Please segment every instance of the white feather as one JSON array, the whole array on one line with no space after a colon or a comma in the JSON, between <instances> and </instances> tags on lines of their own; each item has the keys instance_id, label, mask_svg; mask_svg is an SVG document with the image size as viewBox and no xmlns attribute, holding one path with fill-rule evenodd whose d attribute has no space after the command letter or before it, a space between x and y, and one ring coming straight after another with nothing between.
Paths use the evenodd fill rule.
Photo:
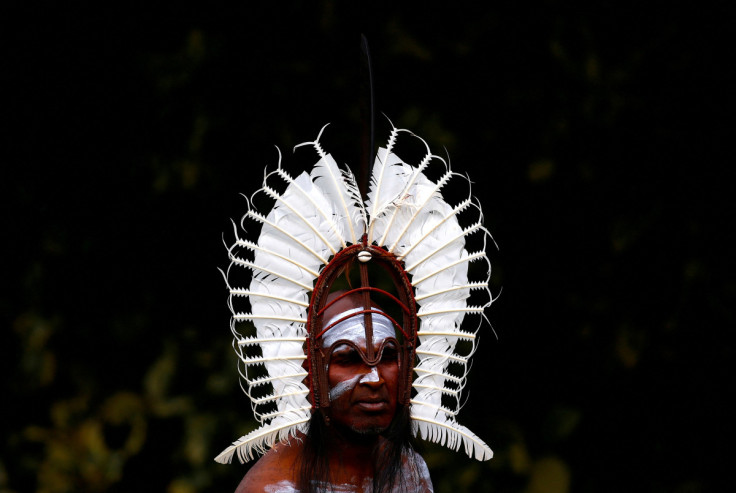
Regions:
<instances>
[{"instance_id":1,"label":"white feather","mask_svg":"<svg viewBox=\"0 0 736 493\"><path fill-rule=\"evenodd\" d=\"M279 194L273 190L265 186L262 190L267 194L288 208L294 216L298 217L330 250L333 255L337 253L336 249L320 230L323 226L319 223L315 224L304 216L300 210L300 206L304 206L302 201L296 201L292 204L290 200L287 200L285 196Z\"/></svg>"},{"instance_id":2,"label":"white feather","mask_svg":"<svg viewBox=\"0 0 736 493\"><path fill-rule=\"evenodd\" d=\"M309 419L308 415L297 416L292 419L285 419L282 421L267 424L240 438L220 453L215 459L219 463L226 464L231 462L233 455L237 452L240 462L243 463L253 459L256 453L261 454L271 447L277 442L287 440L291 437L295 437L298 431L305 433Z\"/></svg>"},{"instance_id":3,"label":"white feather","mask_svg":"<svg viewBox=\"0 0 736 493\"><path fill-rule=\"evenodd\" d=\"M434 184L423 175L417 176L411 192L407 191L404 196L407 200L405 209L409 216L403 220L394 228L385 234L387 244L390 251L402 256L406 254L405 249L410 248L411 242L405 240L402 244L398 244L411 229L421 228L422 223L432 217L436 212L435 208L446 210L448 206L441 197L440 191L453 175L452 171L446 170L442 177Z\"/></svg>"},{"instance_id":4,"label":"white feather","mask_svg":"<svg viewBox=\"0 0 736 493\"><path fill-rule=\"evenodd\" d=\"M378 219L385 215L395 206L395 202L400 200L405 189L406 183L412 175L413 169L402 161L394 154L389 154L389 150L385 148L380 148L376 158L371 177L371 185L368 195L368 199L371 221L368 233L370 243L378 236L375 231Z\"/></svg>"},{"instance_id":5,"label":"white feather","mask_svg":"<svg viewBox=\"0 0 736 493\"><path fill-rule=\"evenodd\" d=\"M311 203L322 219L321 223L340 241L340 247L344 248L346 244L343 237L340 234L337 226L332 217L325 211L330 205L324 200L320 201L324 196L316 190L313 183L306 173L303 173L295 180L279 167L276 172L284 179L297 191L298 191L305 200Z\"/></svg>"},{"instance_id":6,"label":"white feather","mask_svg":"<svg viewBox=\"0 0 736 493\"><path fill-rule=\"evenodd\" d=\"M401 185L401 182L394 179L390 176L392 172L391 168L397 166L400 170L404 170L408 167L396 156L392 152L396 137L399 131L393 126L389 139L387 148L380 148L376 156L371 173L370 184L370 189L368 195L369 210L371 218L375 218L379 215L379 211L388 203L393 200L398 192L397 187Z\"/></svg>"},{"instance_id":7,"label":"white feather","mask_svg":"<svg viewBox=\"0 0 736 493\"><path fill-rule=\"evenodd\" d=\"M319 186L333 207L332 212L337 218L337 223L344 238L354 244L358 242L365 228L365 224L359 220L365 216L362 202L353 177L351 173L340 170L333 158L328 153L316 165L311 174L314 183Z\"/></svg>"},{"instance_id":8,"label":"white feather","mask_svg":"<svg viewBox=\"0 0 736 493\"><path fill-rule=\"evenodd\" d=\"M426 154L420 163L414 168L411 177L405 182L404 189L399 195L398 202L395 207L391 208L387 213L390 217L388 218L387 223L384 228L384 233L378 243L385 246L388 243L387 236L393 229L394 224L400 216L402 209L399 205L403 200L411 195L409 191L412 190L418 178L424 177L423 172L426 168L431 160L436 159L446 165L445 161L441 158L432 154L428 145L425 141L412 133L412 135L420 140L424 145L426 149ZM392 251L391 247L388 251Z\"/></svg>"},{"instance_id":9,"label":"white feather","mask_svg":"<svg viewBox=\"0 0 736 493\"><path fill-rule=\"evenodd\" d=\"M493 452L481 439L467 428L451 420L447 419L443 421L426 417L412 415L413 425L413 431L416 436L447 447L457 451L462 444L467 455L481 461L488 460L493 457Z\"/></svg>"}]
</instances>

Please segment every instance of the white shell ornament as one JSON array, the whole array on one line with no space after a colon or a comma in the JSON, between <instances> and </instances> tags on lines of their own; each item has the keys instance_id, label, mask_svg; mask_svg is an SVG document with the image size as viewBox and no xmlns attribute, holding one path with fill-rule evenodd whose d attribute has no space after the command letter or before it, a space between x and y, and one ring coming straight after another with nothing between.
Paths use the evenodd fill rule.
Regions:
<instances>
[{"instance_id":1,"label":"white shell ornament","mask_svg":"<svg viewBox=\"0 0 736 493\"><path fill-rule=\"evenodd\" d=\"M365 263L371 260L372 256L370 252L368 251L361 251L357 256L360 262Z\"/></svg>"}]
</instances>

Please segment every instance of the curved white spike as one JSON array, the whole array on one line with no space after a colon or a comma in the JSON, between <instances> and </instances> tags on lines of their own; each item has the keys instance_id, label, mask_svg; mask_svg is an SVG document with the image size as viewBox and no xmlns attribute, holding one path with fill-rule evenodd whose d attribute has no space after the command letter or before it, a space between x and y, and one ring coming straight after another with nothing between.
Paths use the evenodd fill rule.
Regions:
<instances>
[{"instance_id":1,"label":"curved white spike","mask_svg":"<svg viewBox=\"0 0 736 493\"><path fill-rule=\"evenodd\" d=\"M312 205L320 214L324 221L324 224L328 225L330 229L340 241L343 249L347 246L345 240L340 233L337 226L332 217L327 214L320 205L318 205L311 195L304 190L293 178L280 168L275 171L290 184L288 185L301 193L303 197L312 204Z\"/></svg>"},{"instance_id":2,"label":"curved white spike","mask_svg":"<svg viewBox=\"0 0 736 493\"><path fill-rule=\"evenodd\" d=\"M432 154L428 145L425 140L411 132L406 131L421 141L425 146L427 152L421 162L417 166L405 186L404 190L400 196L402 197L408 194L408 192L415 184L417 180L432 159L438 159L446 166L447 166L446 162L440 157ZM399 207L393 209L392 215L379 242L380 245L385 245L387 237L392 228L395 221L398 216Z\"/></svg>"},{"instance_id":3,"label":"curved white spike","mask_svg":"<svg viewBox=\"0 0 736 493\"><path fill-rule=\"evenodd\" d=\"M428 274L417 280L412 280L412 285L416 287L419 284L434 276L455 266L463 263L467 263L480 258L485 257L485 252L481 251L473 254L469 254L468 256L456 261L449 264L444 267L437 270Z\"/></svg>"},{"instance_id":4,"label":"curved white spike","mask_svg":"<svg viewBox=\"0 0 736 493\"><path fill-rule=\"evenodd\" d=\"M258 213L252 211L248 211L246 215L257 221L269 226L287 236L290 240L299 245L314 256L323 263L326 264L327 260L315 251L310 247L297 238L274 223L269 221L265 217Z\"/></svg>"},{"instance_id":5,"label":"curved white spike","mask_svg":"<svg viewBox=\"0 0 736 493\"><path fill-rule=\"evenodd\" d=\"M412 251L437 230L442 228L446 223L447 221L454 220L457 216L457 214L470 205L470 201L465 200L456 206L431 228L426 231L423 236L413 242L412 246L410 247L400 255L402 259L409 255ZM481 223L477 222L476 224L472 225L466 229L474 228L473 231L467 232L464 229L461 236L465 236L479 228L483 229Z\"/></svg>"},{"instance_id":6,"label":"curved white spike","mask_svg":"<svg viewBox=\"0 0 736 493\"><path fill-rule=\"evenodd\" d=\"M426 194L426 199L422 204L415 208L414 213L401 230L396 239L388 249L391 253L395 252L398 243L414 223L418 216L424 209L429 201L434 198L436 193L445 185L454 174L453 172L449 170L435 183L432 191Z\"/></svg>"},{"instance_id":7,"label":"curved white spike","mask_svg":"<svg viewBox=\"0 0 736 493\"><path fill-rule=\"evenodd\" d=\"M417 317L421 318L434 315L450 313L481 313L484 311L484 307L451 307L437 310L429 311L421 311L417 313Z\"/></svg>"},{"instance_id":8,"label":"curved white spike","mask_svg":"<svg viewBox=\"0 0 736 493\"><path fill-rule=\"evenodd\" d=\"M417 348L416 353L421 355L439 358L444 359L448 359L459 362L465 364L468 362L468 357L461 356L450 353L443 353L431 351L425 351Z\"/></svg>"},{"instance_id":9,"label":"curved white spike","mask_svg":"<svg viewBox=\"0 0 736 493\"><path fill-rule=\"evenodd\" d=\"M308 337L304 337L284 337L262 338L245 338L237 342L241 346L246 345L261 344L277 342L295 342L304 343Z\"/></svg>"},{"instance_id":10,"label":"curved white spike","mask_svg":"<svg viewBox=\"0 0 736 493\"><path fill-rule=\"evenodd\" d=\"M460 392L457 390L450 389L446 387L440 387L415 383L414 382L413 387L416 388L433 390L435 391L454 396L459 395Z\"/></svg>"},{"instance_id":11,"label":"curved white spike","mask_svg":"<svg viewBox=\"0 0 736 493\"><path fill-rule=\"evenodd\" d=\"M325 158L327 155L319 143L319 141L324 131L329 125L331 123L326 123L320 130L317 137L314 141L310 141L301 143L294 146L293 152L298 148L307 145L312 145L315 149L321 158Z\"/></svg>"},{"instance_id":12,"label":"curved white spike","mask_svg":"<svg viewBox=\"0 0 736 493\"><path fill-rule=\"evenodd\" d=\"M415 399L410 399L410 403L418 405L427 406L437 410L447 415L453 416L457 413L442 406L422 401Z\"/></svg>"},{"instance_id":13,"label":"curved white spike","mask_svg":"<svg viewBox=\"0 0 736 493\"><path fill-rule=\"evenodd\" d=\"M249 261L246 261L237 257L232 257L233 262L239 265L255 270L261 271L266 273L288 281L300 287L305 290L310 291L312 290L312 286L307 285L295 279L289 277L267 268Z\"/></svg>"},{"instance_id":14,"label":"curved white spike","mask_svg":"<svg viewBox=\"0 0 736 493\"><path fill-rule=\"evenodd\" d=\"M466 376L458 377L444 373L438 372L424 368L418 367L414 367L414 371L418 373L422 373L434 376L439 376L459 384L463 382Z\"/></svg>"},{"instance_id":15,"label":"curved white spike","mask_svg":"<svg viewBox=\"0 0 736 493\"><path fill-rule=\"evenodd\" d=\"M294 392L284 393L276 395L270 395L258 398L251 397L252 402L257 405L265 403L270 402L287 397L299 395L305 395L309 394L309 389L304 389Z\"/></svg>"},{"instance_id":16,"label":"curved white spike","mask_svg":"<svg viewBox=\"0 0 736 493\"><path fill-rule=\"evenodd\" d=\"M417 267L417 266L431 258L458 240L464 238L470 234L480 229L485 229L479 223L470 226L448 239L442 244L429 252L423 257L413 263L410 267L406 268L406 271L412 273ZM430 233L428 233L418 240L409 250L410 252L417 245L429 236ZM404 259L409 252L407 252L400 257ZM432 228L433 232L436 228Z\"/></svg>"},{"instance_id":17,"label":"curved white spike","mask_svg":"<svg viewBox=\"0 0 736 493\"><path fill-rule=\"evenodd\" d=\"M322 187L325 191L330 189L337 193L330 196L336 200L336 204L346 220L350 233L350 239L353 244L357 243L359 235L355 232L355 227L353 223L355 219L350 211L356 207L349 202L354 202L359 203L362 209L362 200L355 184L354 178L351 173L340 169L332 158L323 150L319 144L319 140L327 125L325 125L321 130L316 140L312 142L306 142L293 147L295 149L304 145L313 145L317 151L321 159L314 168L313 175L316 177L324 176L319 173L323 171L330 184L330 187Z\"/></svg>"},{"instance_id":18,"label":"curved white spike","mask_svg":"<svg viewBox=\"0 0 736 493\"><path fill-rule=\"evenodd\" d=\"M270 320L290 322L299 323L306 323L307 320L304 318L298 318L294 317L282 316L270 314L258 314L240 313L236 313L231 317L235 320Z\"/></svg>"},{"instance_id":19,"label":"curved white spike","mask_svg":"<svg viewBox=\"0 0 736 493\"><path fill-rule=\"evenodd\" d=\"M451 331L418 331L416 335L420 337L425 336L444 336L455 337L463 339L472 340L476 338L476 334L460 331L453 332Z\"/></svg>"},{"instance_id":20,"label":"curved white spike","mask_svg":"<svg viewBox=\"0 0 736 493\"><path fill-rule=\"evenodd\" d=\"M454 291L466 289L471 290L478 289L487 288L489 282L479 281L481 282L476 282L464 284L459 285L450 287L446 289L439 290L419 296L415 297L415 299L417 302Z\"/></svg>"},{"instance_id":21,"label":"curved white spike","mask_svg":"<svg viewBox=\"0 0 736 493\"><path fill-rule=\"evenodd\" d=\"M250 379L246 379L248 383L251 387L256 387L274 381L272 380L287 379L292 379L297 378L302 379L308 376L310 374L305 371L305 372L276 376L271 376L263 377L251 380Z\"/></svg>"},{"instance_id":22,"label":"curved white spike","mask_svg":"<svg viewBox=\"0 0 736 493\"><path fill-rule=\"evenodd\" d=\"M277 411L270 413L264 414L262 415L263 419L272 419L278 416L281 416L287 413L300 412L310 411L312 409L311 406L305 406L293 410L283 411Z\"/></svg>"},{"instance_id":23,"label":"curved white spike","mask_svg":"<svg viewBox=\"0 0 736 493\"><path fill-rule=\"evenodd\" d=\"M241 358L244 364L249 365L261 364L266 362L282 360L303 360L307 359L307 355L296 355L294 356L283 356L267 358L265 357Z\"/></svg>"},{"instance_id":24,"label":"curved white spike","mask_svg":"<svg viewBox=\"0 0 736 493\"><path fill-rule=\"evenodd\" d=\"M319 239L329 248L333 255L337 253L328 240L324 236L315 226L314 224L306 219L299 210L288 201L284 199L282 195L278 194L275 190L265 186L262 190L268 195L285 206L316 234Z\"/></svg>"},{"instance_id":25,"label":"curved white spike","mask_svg":"<svg viewBox=\"0 0 736 493\"><path fill-rule=\"evenodd\" d=\"M373 219L377 218L383 208L395 198L393 195L388 198L384 197L384 183L388 181L387 176L390 160L392 156L392 150L395 143L396 137L399 132L397 128L393 127L391 131L385 152L379 152L376 157L371 174L371 191L369 195L373 198L370 213L371 223L368 230L368 240L372 243L373 226L374 224Z\"/></svg>"},{"instance_id":26,"label":"curved white spike","mask_svg":"<svg viewBox=\"0 0 736 493\"><path fill-rule=\"evenodd\" d=\"M233 246L241 246L249 249L255 252L257 251L269 254L283 261L291 264L305 271L316 278L319 274L317 272L301 262L298 262L291 258L269 249L260 246L246 240L237 240ZM239 258L232 253L230 258Z\"/></svg>"},{"instance_id":27,"label":"curved white spike","mask_svg":"<svg viewBox=\"0 0 736 493\"><path fill-rule=\"evenodd\" d=\"M229 291L232 295L237 296L252 296L256 297L267 298L304 307L308 307L308 303L288 298L270 294L266 293L262 293L244 289L235 289L231 288Z\"/></svg>"}]
</instances>

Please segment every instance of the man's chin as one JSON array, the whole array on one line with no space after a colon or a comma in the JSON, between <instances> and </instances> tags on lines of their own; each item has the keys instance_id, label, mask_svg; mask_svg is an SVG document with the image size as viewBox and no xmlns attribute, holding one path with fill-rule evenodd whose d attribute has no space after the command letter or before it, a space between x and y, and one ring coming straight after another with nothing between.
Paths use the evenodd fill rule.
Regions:
<instances>
[{"instance_id":1,"label":"man's chin","mask_svg":"<svg viewBox=\"0 0 736 493\"><path fill-rule=\"evenodd\" d=\"M370 420L361 421L359 420L351 423L344 423L342 427L345 433L352 434L356 440L357 439L376 437L384 433L389 428L390 424L384 421Z\"/></svg>"},{"instance_id":2,"label":"man's chin","mask_svg":"<svg viewBox=\"0 0 736 493\"><path fill-rule=\"evenodd\" d=\"M380 435L388 429L388 426L381 426L372 425L368 426L351 426L351 431L359 435L364 436L373 436Z\"/></svg>"}]
</instances>

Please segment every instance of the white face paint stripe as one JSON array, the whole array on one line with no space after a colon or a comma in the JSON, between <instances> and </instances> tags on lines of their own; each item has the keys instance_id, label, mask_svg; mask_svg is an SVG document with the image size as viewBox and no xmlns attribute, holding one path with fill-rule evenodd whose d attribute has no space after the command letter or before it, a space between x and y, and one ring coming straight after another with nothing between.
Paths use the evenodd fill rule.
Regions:
<instances>
[{"instance_id":1,"label":"white face paint stripe","mask_svg":"<svg viewBox=\"0 0 736 493\"><path fill-rule=\"evenodd\" d=\"M329 392L328 396L330 401L332 401L338 398L347 391L353 388L365 375L360 375L360 374L348 379L340 382L335 385Z\"/></svg>"},{"instance_id":2,"label":"white face paint stripe","mask_svg":"<svg viewBox=\"0 0 736 493\"><path fill-rule=\"evenodd\" d=\"M330 391L328 397L331 402L336 399L349 390L355 387L355 384L367 382L378 382L380 378L376 367L371 367L371 372L360 375L357 375L349 379L337 383Z\"/></svg>"},{"instance_id":3,"label":"white face paint stripe","mask_svg":"<svg viewBox=\"0 0 736 493\"><path fill-rule=\"evenodd\" d=\"M356 343L365 342L365 337L364 314L356 312L362 311L362 308L354 308L345 311L331 318L324 326L328 326L338 320L355 312L356 314L330 328L322 337L322 347L327 348L333 345L336 341L344 339L349 340ZM373 329L373 342L374 346L378 345L385 339L391 337L396 337L394 326L390 320L385 316L379 313L371 313Z\"/></svg>"},{"instance_id":4,"label":"white face paint stripe","mask_svg":"<svg viewBox=\"0 0 736 493\"><path fill-rule=\"evenodd\" d=\"M371 366L371 371L372 372L364 374L361 379L360 377L359 383L370 382L377 382L380 380L377 369L374 365L372 368Z\"/></svg>"}]
</instances>

